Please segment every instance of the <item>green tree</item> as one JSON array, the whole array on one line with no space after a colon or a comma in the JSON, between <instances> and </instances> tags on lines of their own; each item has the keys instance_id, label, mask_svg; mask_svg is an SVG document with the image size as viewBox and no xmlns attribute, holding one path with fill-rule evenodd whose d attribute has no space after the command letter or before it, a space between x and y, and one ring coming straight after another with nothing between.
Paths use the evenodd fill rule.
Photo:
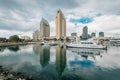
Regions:
<instances>
[{"instance_id":1,"label":"green tree","mask_svg":"<svg viewBox=\"0 0 120 80\"><path fill-rule=\"evenodd\" d=\"M10 36L9 39L10 42L19 42L20 40L18 35L12 35L14 36Z\"/></svg>"},{"instance_id":2,"label":"green tree","mask_svg":"<svg viewBox=\"0 0 120 80\"><path fill-rule=\"evenodd\" d=\"M58 39L62 42L65 40L63 39L65 38L61 37Z\"/></svg>"},{"instance_id":3,"label":"green tree","mask_svg":"<svg viewBox=\"0 0 120 80\"><path fill-rule=\"evenodd\" d=\"M67 37L66 36L66 41L69 42L71 40Z\"/></svg>"},{"instance_id":4,"label":"green tree","mask_svg":"<svg viewBox=\"0 0 120 80\"><path fill-rule=\"evenodd\" d=\"M54 41L57 41L57 38L54 38Z\"/></svg>"}]
</instances>

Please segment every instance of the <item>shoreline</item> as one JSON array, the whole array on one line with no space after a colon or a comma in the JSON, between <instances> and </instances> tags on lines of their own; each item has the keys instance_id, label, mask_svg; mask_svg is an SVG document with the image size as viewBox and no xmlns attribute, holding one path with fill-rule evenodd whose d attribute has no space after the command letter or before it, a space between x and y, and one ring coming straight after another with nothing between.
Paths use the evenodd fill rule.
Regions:
<instances>
[{"instance_id":1,"label":"shoreline","mask_svg":"<svg viewBox=\"0 0 120 80\"><path fill-rule=\"evenodd\" d=\"M4 47L11 46L22 45L35 44L35 42L21 42L15 43L10 42L6 43L0 43L0 47Z\"/></svg>"},{"instance_id":2,"label":"shoreline","mask_svg":"<svg viewBox=\"0 0 120 80\"><path fill-rule=\"evenodd\" d=\"M11 42L6 42L8 43L0 43L0 47L6 47L11 46L24 45L34 44L38 44L40 42L15 42L17 43L13 42L15 43ZM58 41L58 45L65 45L67 43L59 42Z\"/></svg>"},{"instance_id":3,"label":"shoreline","mask_svg":"<svg viewBox=\"0 0 120 80\"><path fill-rule=\"evenodd\" d=\"M23 73L19 72L14 72L10 71L2 66L0 64L0 80L33 80L31 75L27 76L26 77Z\"/></svg>"}]
</instances>

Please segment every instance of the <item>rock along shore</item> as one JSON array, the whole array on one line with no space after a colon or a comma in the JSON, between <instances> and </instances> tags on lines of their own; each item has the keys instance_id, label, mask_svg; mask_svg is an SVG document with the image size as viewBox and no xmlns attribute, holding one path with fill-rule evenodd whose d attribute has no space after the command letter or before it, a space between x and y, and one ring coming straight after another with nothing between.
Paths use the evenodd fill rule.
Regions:
<instances>
[{"instance_id":1,"label":"rock along shore","mask_svg":"<svg viewBox=\"0 0 120 80\"><path fill-rule=\"evenodd\" d=\"M33 80L31 74L30 76L26 76L22 73L20 72L12 72L6 69L1 66L0 67L0 80Z\"/></svg>"}]
</instances>

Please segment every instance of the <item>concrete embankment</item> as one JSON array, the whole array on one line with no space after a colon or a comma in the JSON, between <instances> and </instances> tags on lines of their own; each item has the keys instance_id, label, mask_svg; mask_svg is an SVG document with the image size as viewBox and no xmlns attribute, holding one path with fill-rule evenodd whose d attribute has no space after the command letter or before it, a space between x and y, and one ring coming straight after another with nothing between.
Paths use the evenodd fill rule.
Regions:
<instances>
[{"instance_id":1,"label":"concrete embankment","mask_svg":"<svg viewBox=\"0 0 120 80\"><path fill-rule=\"evenodd\" d=\"M0 43L0 47L10 46L21 45L34 44L31 42L19 42L17 43Z\"/></svg>"}]
</instances>

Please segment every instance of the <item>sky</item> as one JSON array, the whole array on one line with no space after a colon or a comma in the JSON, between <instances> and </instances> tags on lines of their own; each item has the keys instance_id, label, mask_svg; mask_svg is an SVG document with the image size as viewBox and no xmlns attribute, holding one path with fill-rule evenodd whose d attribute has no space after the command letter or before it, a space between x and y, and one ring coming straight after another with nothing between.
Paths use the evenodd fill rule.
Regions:
<instances>
[{"instance_id":1,"label":"sky","mask_svg":"<svg viewBox=\"0 0 120 80\"><path fill-rule=\"evenodd\" d=\"M90 35L93 31L94 32L98 35L98 33L102 31L103 32L105 33L105 36L111 36L120 35L120 0L0 0L0 37L5 37L9 38L9 36L14 35L19 35L19 36L23 35L27 35L31 37L32 39L32 35L34 31L40 28L40 24L41 18L44 18L49 22L50 26L50 34L51 36L55 36L55 19L56 13L59 7L61 9L66 19L66 28L67 36L71 36L69 35L73 32L76 32L79 37L82 33L82 29L84 26L88 26L88 32Z\"/></svg>"}]
</instances>

